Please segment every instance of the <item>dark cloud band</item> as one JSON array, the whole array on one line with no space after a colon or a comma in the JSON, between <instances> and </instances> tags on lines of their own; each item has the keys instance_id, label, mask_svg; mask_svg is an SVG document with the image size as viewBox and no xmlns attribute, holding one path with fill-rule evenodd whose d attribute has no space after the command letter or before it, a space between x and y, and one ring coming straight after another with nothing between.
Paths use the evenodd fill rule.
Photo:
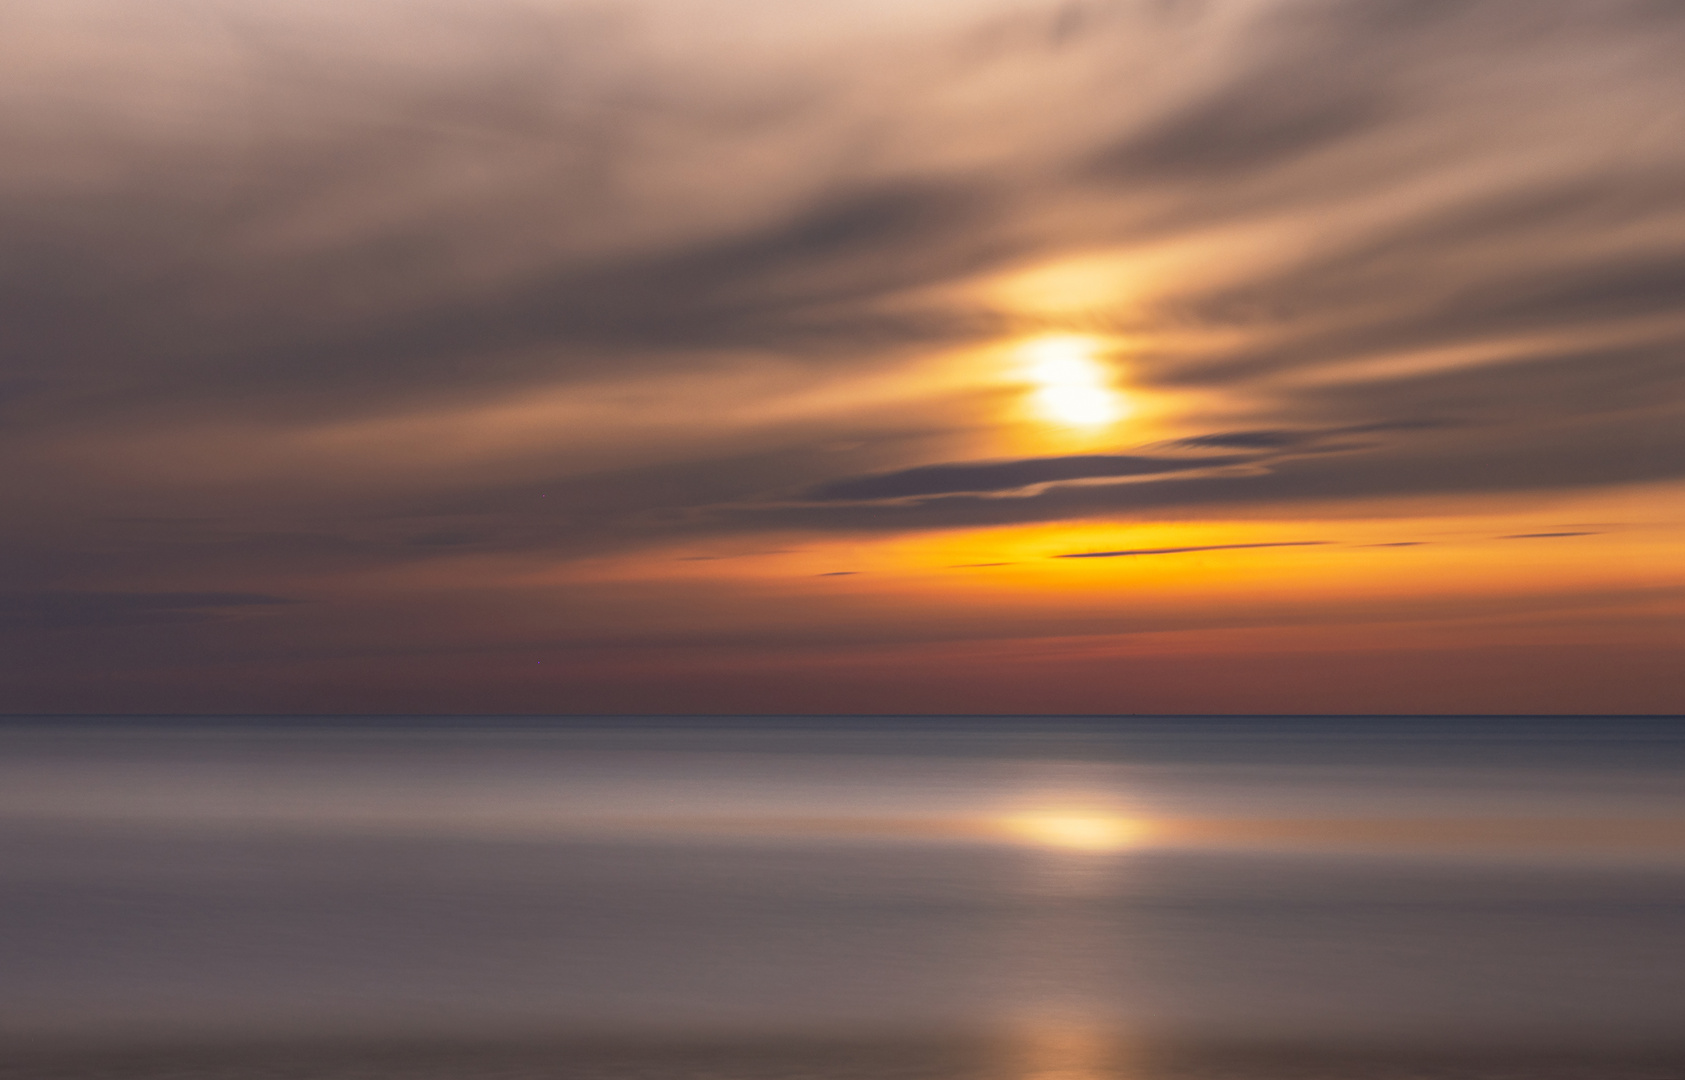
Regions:
<instances>
[{"instance_id":1,"label":"dark cloud band","mask_svg":"<svg viewBox=\"0 0 1685 1080\"><path fill-rule=\"evenodd\" d=\"M1053 556L1064 559L1089 558L1104 558L1167 555L1211 551L1263 548L1316 546L1332 543L1329 541L1295 541L1214 545L1072 553Z\"/></svg>"}]
</instances>

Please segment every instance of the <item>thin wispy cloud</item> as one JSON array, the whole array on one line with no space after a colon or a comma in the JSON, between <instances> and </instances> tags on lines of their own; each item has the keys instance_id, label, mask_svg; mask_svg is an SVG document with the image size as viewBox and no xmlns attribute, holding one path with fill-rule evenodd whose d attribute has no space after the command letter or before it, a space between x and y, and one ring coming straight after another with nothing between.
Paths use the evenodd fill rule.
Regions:
<instances>
[{"instance_id":1,"label":"thin wispy cloud","mask_svg":"<svg viewBox=\"0 0 1685 1080\"><path fill-rule=\"evenodd\" d=\"M1277 542L1207 545L1183 547L1069 553L1056 556L1056 558L1073 559L1168 555L1214 551L1266 548L1317 546L1331 543L1327 541L1282 541Z\"/></svg>"}]
</instances>

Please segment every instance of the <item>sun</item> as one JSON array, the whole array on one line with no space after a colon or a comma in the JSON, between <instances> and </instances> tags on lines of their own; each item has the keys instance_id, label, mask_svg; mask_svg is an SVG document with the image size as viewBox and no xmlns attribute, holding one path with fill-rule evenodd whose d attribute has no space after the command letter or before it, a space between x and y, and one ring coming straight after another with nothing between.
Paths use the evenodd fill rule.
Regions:
<instances>
[{"instance_id":1,"label":"sun","mask_svg":"<svg viewBox=\"0 0 1685 1080\"><path fill-rule=\"evenodd\" d=\"M1093 428L1105 426L1123 419L1129 412L1126 401L1111 385L1111 370L1097 357L1106 347L1104 342L1094 337L1070 334L1042 336L1025 342L1016 349L1022 363L1023 376L1034 388L1031 397L1033 408L1043 420L1068 427Z\"/></svg>"},{"instance_id":2,"label":"sun","mask_svg":"<svg viewBox=\"0 0 1685 1080\"><path fill-rule=\"evenodd\" d=\"M1089 851L1111 851L1133 846L1142 838L1145 830L1141 822L1111 815L1095 813L1056 813L1050 812L1017 815L1003 819L1000 823L1008 833L1020 839L1048 846Z\"/></svg>"}]
</instances>

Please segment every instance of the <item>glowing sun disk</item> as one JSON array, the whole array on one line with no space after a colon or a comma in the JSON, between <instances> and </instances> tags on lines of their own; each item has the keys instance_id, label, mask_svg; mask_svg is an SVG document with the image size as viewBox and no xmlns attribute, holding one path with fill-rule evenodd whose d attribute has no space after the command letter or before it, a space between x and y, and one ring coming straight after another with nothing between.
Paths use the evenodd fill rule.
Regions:
<instances>
[{"instance_id":1,"label":"glowing sun disk","mask_svg":"<svg viewBox=\"0 0 1685 1080\"><path fill-rule=\"evenodd\" d=\"M1075 335L1055 335L1032 340L1019 347L1026 377L1036 388L1032 397L1038 412L1047 420L1069 426L1094 427L1112 423L1122 418L1128 411L1120 395L1110 386L1110 371L1095 355L1104 346L1096 339Z\"/></svg>"}]
</instances>

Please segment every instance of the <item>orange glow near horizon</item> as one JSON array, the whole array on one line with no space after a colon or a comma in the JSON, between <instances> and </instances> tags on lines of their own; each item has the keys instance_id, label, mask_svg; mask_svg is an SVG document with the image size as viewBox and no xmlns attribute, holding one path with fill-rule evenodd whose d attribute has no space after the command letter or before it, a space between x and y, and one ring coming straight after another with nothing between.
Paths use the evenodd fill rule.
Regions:
<instances>
[{"instance_id":1,"label":"orange glow near horizon","mask_svg":"<svg viewBox=\"0 0 1685 1080\"><path fill-rule=\"evenodd\" d=\"M1127 589L1132 605L1228 597L1248 603L1279 595L1301 604L1319 596L1341 599L1457 594L1472 597L1534 593L1546 582L1551 588L1594 591L1679 586L1676 532L1666 523L1640 519L1665 494L1647 489L1562 503L1457 513L1461 506L1442 506L1440 515L1230 520L1045 522L876 536L825 537L791 534L744 544L693 545L574 561L563 567L500 562L494 555L484 569L500 577L509 570L528 585L587 580L713 580L740 590L753 582L798 584L802 593L887 592L913 600L919 597L1017 597L1042 606L1067 599L1081 607L1105 601L1105 588ZM427 565L433 577L459 578L464 564ZM1081 559L1062 556L1110 552L1119 556ZM1622 522L1566 527L1561 521Z\"/></svg>"}]
</instances>

